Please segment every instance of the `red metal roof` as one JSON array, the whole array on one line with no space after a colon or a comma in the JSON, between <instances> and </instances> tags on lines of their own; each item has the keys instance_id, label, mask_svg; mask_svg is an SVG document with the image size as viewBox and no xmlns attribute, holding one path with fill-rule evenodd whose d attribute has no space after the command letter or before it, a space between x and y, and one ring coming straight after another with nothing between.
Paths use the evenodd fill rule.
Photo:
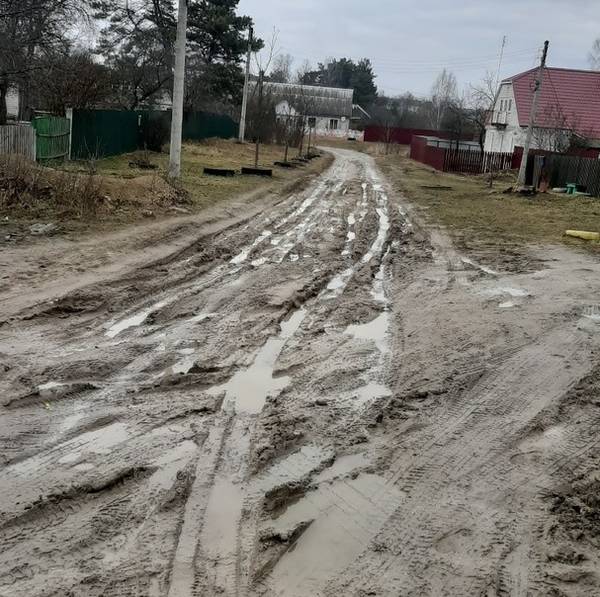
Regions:
<instances>
[{"instance_id":1,"label":"red metal roof","mask_svg":"<svg viewBox=\"0 0 600 597\"><path fill-rule=\"evenodd\" d=\"M586 138L600 139L600 72L549 67L545 68L536 122L539 127L572 129ZM536 68L505 80L513 84L516 105L520 126L527 126L529 122L535 80L538 69Z\"/></svg>"}]
</instances>

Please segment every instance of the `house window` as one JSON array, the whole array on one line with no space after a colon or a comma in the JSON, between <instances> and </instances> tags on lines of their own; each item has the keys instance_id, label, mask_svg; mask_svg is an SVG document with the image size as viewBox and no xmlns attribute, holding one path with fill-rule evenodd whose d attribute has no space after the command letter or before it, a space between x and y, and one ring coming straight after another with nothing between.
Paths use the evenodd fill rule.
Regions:
<instances>
[{"instance_id":1,"label":"house window","mask_svg":"<svg viewBox=\"0 0 600 597\"><path fill-rule=\"evenodd\" d=\"M329 128L332 130L337 130L338 128L338 120L336 119L330 119L329 124Z\"/></svg>"},{"instance_id":2,"label":"house window","mask_svg":"<svg viewBox=\"0 0 600 597\"><path fill-rule=\"evenodd\" d=\"M308 120L308 124L309 128L315 128L316 126L316 117L309 117Z\"/></svg>"},{"instance_id":3,"label":"house window","mask_svg":"<svg viewBox=\"0 0 600 597\"><path fill-rule=\"evenodd\" d=\"M512 99L508 100L508 111L510 112L512 109Z\"/></svg>"}]
</instances>

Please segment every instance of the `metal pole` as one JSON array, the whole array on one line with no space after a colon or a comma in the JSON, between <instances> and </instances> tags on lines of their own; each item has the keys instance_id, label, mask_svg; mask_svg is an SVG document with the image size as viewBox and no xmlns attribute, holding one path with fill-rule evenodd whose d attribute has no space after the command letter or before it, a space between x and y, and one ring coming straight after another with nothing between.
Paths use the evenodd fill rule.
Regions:
<instances>
[{"instance_id":1,"label":"metal pole","mask_svg":"<svg viewBox=\"0 0 600 597\"><path fill-rule=\"evenodd\" d=\"M549 41L545 41L540 66L535 84L534 94L531 108L530 117L524 148L522 159L519 172L517 187L522 189L525 185L526 179L526 172L529 153L536 119L540 93L542 87L544 70L548 53Z\"/></svg>"},{"instance_id":2,"label":"metal pole","mask_svg":"<svg viewBox=\"0 0 600 597\"><path fill-rule=\"evenodd\" d=\"M242 144L245 140L246 119L249 87L250 66L251 60L251 53L253 37L253 29L250 25L249 31L247 55L245 71L245 79L243 93L243 97L241 113L239 133L239 140Z\"/></svg>"},{"instance_id":3,"label":"metal pole","mask_svg":"<svg viewBox=\"0 0 600 597\"><path fill-rule=\"evenodd\" d=\"M187 0L179 0L179 4L175 51L175 58L172 114L170 148L169 168L168 172L169 178L179 178L181 171L181 157L182 135L185 70L186 46L187 15L188 7Z\"/></svg>"},{"instance_id":4,"label":"metal pole","mask_svg":"<svg viewBox=\"0 0 600 597\"><path fill-rule=\"evenodd\" d=\"M258 103L258 107L257 112L258 116L256 126L256 135L255 158L255 168L258 168L259 154L260 139L262 130L263 122L262 106L263 90L264 71L261 70L259 73L259 80L258 84L259 90Z\"/></svg>"}]
</instances>

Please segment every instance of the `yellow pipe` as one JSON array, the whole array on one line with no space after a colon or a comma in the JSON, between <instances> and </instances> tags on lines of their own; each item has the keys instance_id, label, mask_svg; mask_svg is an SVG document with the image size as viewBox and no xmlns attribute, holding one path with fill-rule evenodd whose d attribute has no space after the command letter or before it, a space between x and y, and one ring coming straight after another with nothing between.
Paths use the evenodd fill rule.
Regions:
<instances>
[{"instance_id":1,"label":"yellow pipe","mask_svg":"<svg viewBox=\"0 0 600 597\"><path fill-rule=\"evenodd\" d=\"M583 231L575 230L567 230L565 234L572 237L580 238L586 240L591 240L600 241L600 233L596 232Z\"/></svg>"}]
</instances>

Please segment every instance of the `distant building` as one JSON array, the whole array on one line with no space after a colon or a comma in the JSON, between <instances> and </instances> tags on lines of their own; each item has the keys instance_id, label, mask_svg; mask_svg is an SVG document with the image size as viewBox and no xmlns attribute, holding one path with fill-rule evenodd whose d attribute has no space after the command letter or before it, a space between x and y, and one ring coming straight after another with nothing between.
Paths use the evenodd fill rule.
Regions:
<instances>
[{"instance_id":1,"label":"distant building","mask_svg":"<svg viewBox=\"0 0 600 597\"><path fill-rule=\"evenodd\" d=\"M544 72L540 97L531 148L553 151L565 151L574 142L587 147L600 147L600 72L557 68L546 68ZM533 100L535 80L539 69L533 69L502 81L486 128L485 151L496 152L512 152L516 146L524 145Z\"/></svg>"},{"instance_id":2,"label":"distant building","mask_svg":"<svg viewBox=\"0 0 600 597\"><path fill-rule=\"evenodd\" d=\"M265 82L263 87L265 95L269 95L276 103L275 110L278 118L293 118L303 115L308 118L308 123L315 131L317 135L326 136L347 137L351 132L351 122L355 113L353 101L353 89L346 89L283 83ZM255 81L252 86L257 86Z\"/></svg>"}]
</instances>

